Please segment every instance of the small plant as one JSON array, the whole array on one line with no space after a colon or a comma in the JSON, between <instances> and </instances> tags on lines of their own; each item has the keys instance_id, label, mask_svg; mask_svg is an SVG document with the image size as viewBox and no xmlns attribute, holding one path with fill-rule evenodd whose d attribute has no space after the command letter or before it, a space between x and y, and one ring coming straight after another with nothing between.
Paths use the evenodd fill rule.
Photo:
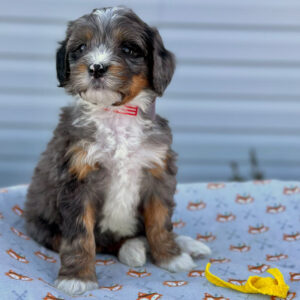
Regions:
<instances>
[{"instance_id":1,"label":"small plant","mask_svg":"<svg viewBox=\"0 0 300 300\"><path fill-rule=\"evenodd\" d=\"M245 181L245 179L240 175L238 163L234 161L233 161L230 163L233 175L230 179L230 181L239 181L237 182Z\"/></svg>"},{"instance_id":2,"label":"small plant","mask_svg":"<svg viewBox=\"0 0 300 300\"><path fill-rule=\"evenodd\" d=\"M250 178L254 180L263 180L264 178L264 176L262 172L260 171L257 157L256 152L254 149L250 149L249 154L249 158L251 169L251 171ZM237 162L236 161L232 161L230 164L232 171L232 176L230 179L230 181L237 181L239 182L244 181L247 179L246 178L240 175L239 166Z\"/></svg>"}]
</instances>

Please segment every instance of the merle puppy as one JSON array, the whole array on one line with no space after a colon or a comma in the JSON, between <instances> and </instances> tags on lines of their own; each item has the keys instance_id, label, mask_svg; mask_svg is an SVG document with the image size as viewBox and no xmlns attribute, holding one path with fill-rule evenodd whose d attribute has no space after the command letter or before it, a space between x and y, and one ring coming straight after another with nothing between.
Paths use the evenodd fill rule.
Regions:
<instances>
[{"instance_id":1,"label":"merle puppy","mask_svg":"<svg viewBox=\"0 0 300 300\"><path fill-rule=\"evenodd\" d=\"M157 29L148 26L130 9L122 7L96 9L91 13L69 23L65 38L57 52L57 75L60 86L75 98L73 104L62 109L59 123L35 170L28 192L25 210L27 229L30 235L38 242L51 249L60 252L61 266L55 285L68 294L79 294L98 287L94 261L96 252L115 253L121 262L132 267L145 265L147 252L149 252L155 264L172 272L189 270L195 266L192 257L209 254L209 248L200 242L186 236L177 236L172 231L171 218L174 206L173 198L176 186L176 178L175 153L171 150L172 137L168 122L154 112L155 98L163 94L173 75L175 63L173 54L166 50Z\"/></svg>"}]
</instances>

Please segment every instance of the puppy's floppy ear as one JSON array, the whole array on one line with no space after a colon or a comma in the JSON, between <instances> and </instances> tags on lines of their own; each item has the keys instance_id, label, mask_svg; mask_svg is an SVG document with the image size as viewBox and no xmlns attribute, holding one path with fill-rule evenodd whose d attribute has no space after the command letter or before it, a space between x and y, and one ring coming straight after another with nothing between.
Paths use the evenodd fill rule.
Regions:
<instances>
[{"instance_id":1,"label":"puppy's floppy ear","mask_svg":"<svg viewBox=\"0 0 300 300\"><path fill-rule=\"evenodd\" d=\"M170 82L172 78L175 68L175 58L173 54L169 51L165 49L161 36L156 28L151 28L152 36L153 53L152 60L153 64L152 69L152 85L155 92L161 97Z\"/></svg>"},{"instance_id":2,"label":"puppy's floppy ear","mask_svg":"<svg viewBox=\"0 0 300 300\"><path fill-rule=\"evenodd\" d=\"M56 64L57 76L59 83L59 87L63 87L66 83L69 78L70 70L69 62L68 60L66 48L67 40L64 41L59 44L61 45L58 49L56 55Z\"/></svg>"}]
</instances>

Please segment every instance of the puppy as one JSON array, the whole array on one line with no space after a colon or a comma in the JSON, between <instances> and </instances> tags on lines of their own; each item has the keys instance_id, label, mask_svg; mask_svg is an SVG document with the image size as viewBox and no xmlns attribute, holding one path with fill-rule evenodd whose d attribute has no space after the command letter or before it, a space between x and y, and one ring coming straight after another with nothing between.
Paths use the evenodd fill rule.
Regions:
<instances>
[{"instance_id":1,"label":"puppy","mask_svg":"<svg viewBox=\"0 0 300 300\"><path fill-rule=\"evenodd\" d=\"M185 236L176 236L172 231L171 218L174 206L173 196L176 188L176 178L175 153L171 150L172 137L168 122L154 112L156 96L162 96L173 75L175 64L173 53L166 50L157 29L150 27L128 8L116 7L97 9L68 24L65 41L61 42L56 57L58 84L75 98L74 104L62 109L59 123L35 170L27 196L25 211L27 231L35 240L60 254L61 266L55 285L61 290L73 296L98 287L94 261L96 252L114 253L122 263L132 267L139 267L145 264L148 251L156 265L172 272L187 271L195 266L192 257L209 254L209 248L200 242Z\"/></svg>"}]
</instances>

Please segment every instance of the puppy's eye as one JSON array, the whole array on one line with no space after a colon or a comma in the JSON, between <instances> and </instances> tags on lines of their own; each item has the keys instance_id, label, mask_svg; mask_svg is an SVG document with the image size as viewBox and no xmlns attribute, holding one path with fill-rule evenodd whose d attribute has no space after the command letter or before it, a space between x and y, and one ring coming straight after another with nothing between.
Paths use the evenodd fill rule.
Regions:
<instances>
[{"instance_id":1,"label":"puppy's eye","mask_svg":"<svg viewBox=\"0 0 300 300\"><path fill-rule=\"evenodd\" d=\"M135 58L142 57L143 55L142 51L138 46L134 45L128 45L124 44L126 45L122 45L121 49L124 54L133 58Z\"/></svg>"},{"instance_id":2,"label":"puppy's eye","mask_svg":"<svg viewBox=\"0 0 300 300\"><path fill-rule=\"evenodd\" d=\"M70 58L75 61L80 57L81 57L81 54L86 50L87 46L86 44L80 44L79 46L70 51Z\"/></svg>"},{"instance_id":3,"label":"puppy's eye","mask_svg":"<svg viewBox=\"0 0 300 300\"><path fill-rule=\"evenodd\" d=\"M131 51L128 47L124 46L122 48L123 53L128 54L128 55L132 53L132 49Z\"/></svg>"},{"instance_id":4,"label":"puppy's eye","mask_svg":"<svg viewBox=\"0 0 300 300\"><path fill-rule=\"evenodd\" d=\"M81 53L86 49L87 45L86 44L82 44L75 50L78 51L80 53Z\"/></svg>"}]
</instances>

